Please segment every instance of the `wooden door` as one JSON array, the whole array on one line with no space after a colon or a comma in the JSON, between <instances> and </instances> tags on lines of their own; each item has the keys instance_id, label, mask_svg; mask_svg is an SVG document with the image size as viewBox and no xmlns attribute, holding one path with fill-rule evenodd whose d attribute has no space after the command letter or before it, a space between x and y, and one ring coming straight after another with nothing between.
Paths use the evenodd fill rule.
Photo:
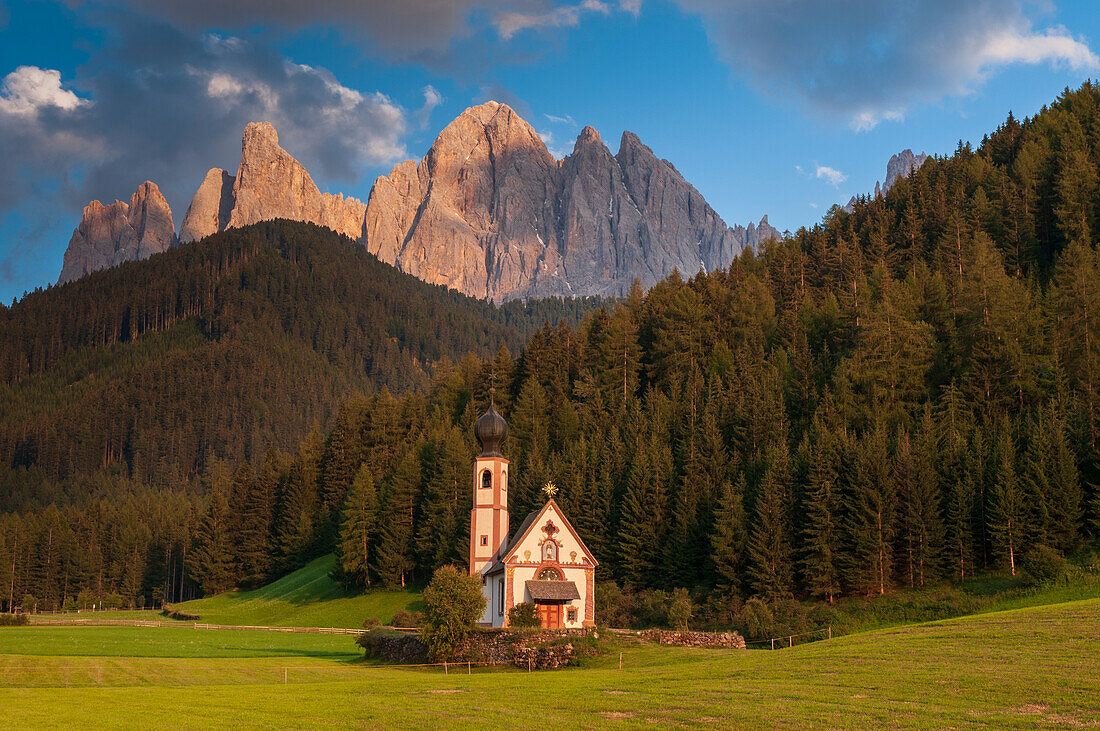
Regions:
<instances>
[{"instance_id":1,"label":"wooden door","mask_svg":"<svg viewBox=\"0 0 1100 731\"><path fill-rule=\"evenodd\" d=\"M538 611L543 629L558 629L561 625L561 605L557 604L538 604Z\"/></svg>"}]
</instances>

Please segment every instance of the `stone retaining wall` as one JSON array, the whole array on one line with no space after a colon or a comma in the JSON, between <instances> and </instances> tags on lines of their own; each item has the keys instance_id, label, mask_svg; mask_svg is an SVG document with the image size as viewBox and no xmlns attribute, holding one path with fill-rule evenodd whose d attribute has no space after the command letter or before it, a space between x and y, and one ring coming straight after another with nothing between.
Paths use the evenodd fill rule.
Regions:
<instances>
[{"instance_id":1,"label":"stone retaining wall","mask_svg":"<svg viewBox=\"0 0 1100 731\"><path fill-rule=\"evenodd\" d=\"M565 637L585 637L586 630L541 630L531 631L500 629L475 631L448 661L460 663L468 661L496 665L512 664L518 667L536 669L547 669L564 667L570 664L577 653L573 642L556 642ZM371 655L396 664L416 664L428 662L427 649L418 636L414 635L399 636L372 636L365 650Z\"/></svg>"},{"instance_id":2,"label":"stone retaining wall","mask_svg":"<svg viewBox=\"0 0 1100 731\"><path fill-rule=\"evenodd\" d=\"M692 647L732 649L745 649L746 645L744 638L736 632L725 632L717 633L693 631L675 631L652 629L654 630L644 630L641 634L648 639L659 644Z\"/></svg>"}]
</instances>

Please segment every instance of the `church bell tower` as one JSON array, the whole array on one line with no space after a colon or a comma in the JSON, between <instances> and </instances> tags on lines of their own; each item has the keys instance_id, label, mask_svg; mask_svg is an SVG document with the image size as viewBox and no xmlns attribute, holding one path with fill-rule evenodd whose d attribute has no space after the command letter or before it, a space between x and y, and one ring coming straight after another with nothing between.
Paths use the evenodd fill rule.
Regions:
<instances>
[{"instance_id":1,"label":"church bell tower","mask_svg":"<svg viewBox=\"0 0 1100 731\"><path fill-rule=\"evenodd\" d=\"M508 474L509 462L501 453L501 446L508 434L508 424L495 409L495 404L491 398L491 403L486 413L479 418L475 426L475 434L483 450L475 459L470 538L470 575L477 575L505 549L508 538L509 518L507 503Z\"/></svg>"}]
</instances>

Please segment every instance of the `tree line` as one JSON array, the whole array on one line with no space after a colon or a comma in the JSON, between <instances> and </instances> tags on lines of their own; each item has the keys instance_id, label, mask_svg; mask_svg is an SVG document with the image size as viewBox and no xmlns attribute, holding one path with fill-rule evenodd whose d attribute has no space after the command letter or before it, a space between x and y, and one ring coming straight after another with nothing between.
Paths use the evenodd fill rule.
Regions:
<instances>
[{"instance_id":1,"label":"tree line","mask_svg":"<svg viewBox=\"0 0 1100 731\"><path fill-rule=\"evenodd\" d=\"M1021 558L1037 550L1071 553L1100 528L1096 434L1100 288L1095 233L1100 222L1100 92L1087 83L1028 120L1009 119L975 148L962 142L952 156L932 159L881 197L859 201L851 213L835 207L816 225L756 252L746 251L726 269L685 279L676 273L647 292L590 312L580 324L558 323L537 330L514 360L510 350L440 362L426 388L365 394L345 401L329 429L315 428L295 451L220 463L203 472L207 494L197 494L186 577L203 592L262 582L327 551L337 551L340 580L357 586L394 586L427 580L437 566L465 561L472 487L473 423L488 404L488 386L495 381L497 405L512 427L504 450L513 463L509 498L513 526L539 505L539 486L553 478L560 503L600 562L599 576L629 588L690 589L718 612L748 597L875 595L993 570L1016 571ZM13 536L44 514L36 511L6 518L0 560L12 554ZM17 553L13 566L35 559Z\"/></svg>"}]
</instances>

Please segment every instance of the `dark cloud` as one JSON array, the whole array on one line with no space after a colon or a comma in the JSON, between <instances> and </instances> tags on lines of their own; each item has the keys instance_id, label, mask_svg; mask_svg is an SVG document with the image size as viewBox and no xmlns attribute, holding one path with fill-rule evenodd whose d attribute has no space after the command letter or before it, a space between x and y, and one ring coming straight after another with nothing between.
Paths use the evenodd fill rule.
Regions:
<instances>
[{"instance_id":1,"label":"dark cloud","mask_svg":"<svg viewBox=\"0 0 1100 731\"><path fill-rule=\"evenodd\" d=\"M78 70L76 79L63 85L58 72L40 69L10 74L0 92L0 153L7 161L0 168L0 213L28 198L52 197L76 213L86 200L125 198L146 178L157 182L171 203L177 224L205 171L212 166L237 167L242 129L250 121L267 120L278 128L281 143L305 164L320 184L358 182L369 167L387 164L405 156L402 140L407 125L405 112L382 94L345 88L328 70L292 63L270 48L236 38L208 35L197 37L162 22L153 22L131 14L112 14L103 49Z\"/></svg>"},{"instance_id":2,"label":"dark cloud","mask_svg":"<svg viewBox=\"0 0 1100 731\"><path fill-rule=\"evenodd\" d=\"M346 36L369 40L376 49L388 57L406 59L428 58L446 50L454 40L471 35L471 16L494 15L503 12L538 12L553 4L548 0L322 0L275 2L268 0L187 0L100 0L96 5L105 4L159 17L183 29L204 30L212 26L229 29L248 29L259 25L280 27L291 31L317 27L335 28ZM70 6L79 8L91 4L88 0L64 0Z\"/></svg>"},{"instance_id":3,"label":"dark cloud","mask_svg":"<svg viewBox=\"0 0 1100 731\"><path fill-rule=\"evenodd\" d=\"M793 99L814 110L846 119L855 129L868 129L884 119L897 119L919 104L974 90L992 70L1013 63L1054 63L1081 69L1097 68L1098 60L1088 47L1062 28L1036 30L1024 12L1024 0L910 0L902 4L877 0L839 0L827 3L814 0L674 0L683 10L700 16L718 53L734 70L774 97Z\"/></svg>"}]
</instances>

